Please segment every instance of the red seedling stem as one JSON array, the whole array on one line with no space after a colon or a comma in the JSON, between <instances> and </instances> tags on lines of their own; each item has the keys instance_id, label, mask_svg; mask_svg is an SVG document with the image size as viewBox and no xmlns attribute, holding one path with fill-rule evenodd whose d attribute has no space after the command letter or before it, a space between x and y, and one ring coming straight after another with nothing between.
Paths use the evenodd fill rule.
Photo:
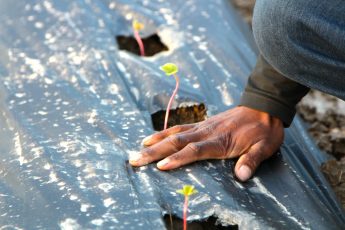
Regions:
<instances>
[{"instance_id":1,"label":"red seedling stem","mask_svg":"<svg viewBox=\"0 0 345 230\"><path fill-rule=\"evenodd\" d=\"M187 218L188 204L189 196L185 196L185 198L183 210L183 227L184 225L183 229L186 230L187 230Z\"/></svg>"},{"instance_id":2,"label":"red seedling stem","mask_svg":"<svg viewBox=\"0 0 345 230\"><path fill-rule=\"evenodd\" d=\"M134 36L139 46L140 52L141 57L142 56L145 56L145 52L144 45L141 38L139 34L139 31L138 30L134 30Z\"/></svg>"},{"instance_id":3,"label":"red seedling stem","mask_svg":"<svg viewBox=\"0 0 345 230\"><path fill-rule=\"evenodd\" d=\"M174 98L177 93L179 86L179 79L177 75L175 74L173 74L174 77L176 81L175 91L174 89L173 93L170 98L168 104L166 111L164 125L164 130L167 129L169 114L172 103Z\"/></svg>"},{"instance_id":4,"label":"red seedling stem","mask_svg":"<svg viewBox=\"0 0 345 230\"><path fill-rule=\"evenodd\" d=\"M184 230L187 230L187 220L188 204L189 196L190 196L198 192L195 188L194 190L194 186L190 185L184 185L183 188L176 191L178 193L184 195L185 201L184 199L183 212L183 220Z\"/></svg>"}]
</instances>

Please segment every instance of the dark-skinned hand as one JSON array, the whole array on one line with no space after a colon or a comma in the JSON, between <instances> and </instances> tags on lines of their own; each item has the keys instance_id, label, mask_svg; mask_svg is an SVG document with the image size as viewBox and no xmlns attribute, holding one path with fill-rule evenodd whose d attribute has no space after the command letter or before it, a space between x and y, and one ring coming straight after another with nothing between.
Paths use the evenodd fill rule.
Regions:
<instances>
[{"instance_id":1,"label":"dark-skinned hand","mask_svg":"<svg viewBox=\"0 0 345 230\"><path fill-rule=\"evenodd\" d=\"M284 135L284 129L281 120L273 117L266 113L252 109L243 106L239 106L209 118L206 120L195 124L179 125L154 134L144 139L143 143L146 147L138 154L132 157L129 161L132 166L142 166L158 160L157 167L161 170L171 170L196 161L211 159L222 159L239 158L235 167L235 173L238 179L242 181L248 180L253 174L261 162L273 155L279 148L283 141Z\"/></svg>"}]
</instances>

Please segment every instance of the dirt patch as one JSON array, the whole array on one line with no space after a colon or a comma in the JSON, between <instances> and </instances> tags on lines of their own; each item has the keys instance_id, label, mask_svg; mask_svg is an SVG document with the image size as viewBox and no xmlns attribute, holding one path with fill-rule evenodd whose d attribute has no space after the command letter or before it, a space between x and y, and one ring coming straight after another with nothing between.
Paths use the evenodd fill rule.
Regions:
<instances>
[{"instance_id":1,"label":"dirt patch","mask_svg":"<svg viewBox=\"0 0 345 230\"><path fill-rule=\"evenodd\" d=\"M153 56L158 53L169 50L168 49L168 47L163 43L162 42L160 38L157 34L154 34L148 37L142 38L142 42L143 42L145 49L145 56ZM140 56L140 50L139 46L137 42L133 36L123 36L119 35L121 36L116 36L116 40L118 44L120 50L125 50L132 53L137 55Z\"/></svg>"},{"instance_id":2,"label":"dirt patch","mask_svg":"<svg viewBox=\"0 0 345 230\"><path fill-rule=\"evenodd\" d=\"M342 158L342 159L338 161L336 160L332 160L328 161L322 165L321 169L333 188L337 196L342 203L342 204L345 210L344 200L345 202L345 158Z\"/></svg>"},{"instance_id":3,"label":"dirt patch","mask_svg":"<svg viewBox=\"0 0 345 230\"><path fill-rule=\"evenodd\" d=\"M297 108L299 114L308 125L308 130L310 134L314 139L319 148L335 157L335 160L330 160L322 164L321 170L328 180L334 190L344 209L345 209L345 102L332 96L322 93L318 91L312 90L300 103Z\"/></svg>"},{"instance_id":4,"label":"dirt patch","mask_svg":"<svg viewBox=\"0 0 345 230\"><path fill-rule=\"evenodd\" d=\"M332 109L328 110L324 113L318 112L317 107L305 99L298 105L298 111L303 120L305 120L308 124L308 130L311 135L315 140L317 144L321 149L334 156L338 161L345 157L345 115L340 114L339 111ZM316 92L312 93L307 96L313 98L315 93ZM327 98L328 94L323 97ZM327 104L331 104L330 100Z\"/></svg>"},{"instance_id":5,"label":"dirt patch","mask_svg":"<svg viewBox=\"0 0 345 230\"><path fill-rule=\"evenodd\" d=\"M216 218L212 216L205 220L192 222L187 223L187 226L188 230L239 230L238 225L227 226L223 226L219 223L218 222ZM183 220L174 216L165 215L164 219L167 230L179 230L183 229Z\"/></svg>"},{"instance_id":6,"label":"dirt patch","mask_svg":"<svg viewBox=\"0 0 345 230\"><path fill-rule=\"evenodd\" d=\"M207 111L205 106L202 102L201 104L189 106L179 107L180 108L170 110L168 122L168 127L171 127L176 125L187 124L196 123L205 120L207 115ZM154 130L159 131L163 130L164 126L164 122L166 110L161 110L151 115Z\"/></svg>"}]
</instances>

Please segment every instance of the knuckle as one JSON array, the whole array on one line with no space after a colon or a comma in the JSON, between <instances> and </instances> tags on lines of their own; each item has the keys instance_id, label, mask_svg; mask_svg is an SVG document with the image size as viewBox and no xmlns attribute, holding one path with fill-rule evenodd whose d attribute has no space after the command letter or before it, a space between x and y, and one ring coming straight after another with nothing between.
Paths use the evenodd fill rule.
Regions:
<instances>
[{"instance_id":1,"label":"knuckle","mask_svg":"<svg viewBox=\"0 0 345 230\"><path fill-rule=\"evenodd\" d=\"M145 148L143 151L142 149L142 154L144 157L148 157L154 154L156 152L150 147Z\"/></svg>"},{"instance_id":2,"label":"knuckle","mask_svg":"<svg viewBox=\"0 0 345 230\"><path fill-rule=\"evenodd\" d=\"M192 153L196 154L200 153L201 149L201 146L199 144L195 143L190 143L186 146L192 151Z\"/></svg>"},{"instance_id":3,"label":"knuckle","mask_svg":"<svg viewBox=\"0 0 345 230\"><path fill-rule=\"evenodd\" d=\"M247 157L247 159L246 164L252 169L253 169L257 168L260 163L257 159L254 159L250 157Z\"/></svg>"},{"instance_id":4,"label":"knuckle","mask_svg":"<svg viewBox=\"0 0 345 230\"><path fill-rule=\"evenodd\" d=\"M178 154L174 154L170 156L169 159L171 161L175 162L175 163L179 161L181 161L179 160L183 157L182 156Z\"/></svg>"},{"instance_id":5,"label":"knuckle","mask_svg":"<svg viewBox=\"0 0 345 230\"><path fill-rule=\"evenodd\" d=\"M195 133L200 130L200 126L198 125L193 126L191 129L188 130L191 131L193 133Z\"/></svg>"},{"instance_id":6,"label":"knuckle","mask_svg":"<svg viewBox=\"0 0 345 230\"><path fill-rule=\"evenodd\" d=\"M256 151L249 153L251 154L246 154L246 159L249 165L253 167L251 168L255 168L266 158L264 152L265 154L264 149L263 147L260 147L256 149Z\"/></svg>"},{"instance_id":7,"label":"knuckle","mask_svg":"<svg viewBox=\"0 0 345 230\"><path fill-rule=\"evenodd\" d=\"M216 124L211 123L209 124L208 125L203 127L200 131L201 131L203 135L208 135L214 132L215 128L216 128L215 125Z\"/></svg>"},{"instance_id":8,"label":"knuckle","mask_svg":"<svg viewBox=\"0 0 345 230\"><path fill-rule=\"evenodd\" d=\"M154 134L151 136L155 139L159 139L158 140L166 138L164 137L167 135L163 132L159 132Z\"/></svg>"},{"instance_id":9,"label":"knuckle","mask_svg":"<svg viewBox=\"0 0 345 230\"><path fill-rule=\"evenodd\" d=\"M174 135L169 136L168 138L168 142L172 144L173 146L177 147L177 148L181 146L182 142L182 138L181 135L174 134Z\"/></svg>"},{"instance_id":10,"label":"knuckle","mask_svg":"<svg viewBox=\"0 0 345 230\"><path fill-rule=\"evenodd\" d=\"M177 132L181 132L183 128L183 126L181 125L177 125L173 127L172 126L172 131Z\"/></svg>"},{"instance_id":11,"label":"knuckle","mask_svg":"<svg viewBox=\"0 0 345 230\"><path fill-rule=\"evenodd\" d=\"M176 125L172 127L168 129L167 128L167 133L170 134L178 133L182 132L185 128L184 125Z\"/></svg>"}]
</instances>

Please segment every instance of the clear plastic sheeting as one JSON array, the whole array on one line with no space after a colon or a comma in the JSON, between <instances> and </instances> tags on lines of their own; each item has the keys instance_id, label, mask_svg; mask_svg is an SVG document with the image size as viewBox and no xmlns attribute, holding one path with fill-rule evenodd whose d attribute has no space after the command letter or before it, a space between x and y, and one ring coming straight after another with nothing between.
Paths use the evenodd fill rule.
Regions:
<instances>
[{"instance_id":1,"label":"clear plastic sheeting","mask_svg":"<svg viewBox=\"0 0 345 230\"><path fill-rule=\"evenodd\" d=\"M154 164L140 168L133 168L128 163L129 155L139 151L142 138L153 132L150 114L165 108L153 102L160 97L166 97L174 88L174 79L166 77L157 67L166 62L176 62L180 68L181 88L178 101L205 102L210 116L235 106L238 102L247 78L255 63L257 52L248 28L239 18L226 0L150 0L138 1L54 0L50 1L0 0L0 147L1 151L0 184L0 225L8 229L165 229L163 214L171 214L181 217L183 197L174 192L185 184L193 184L199 192L190 201L189 220L202 220L214 215L222 224L238 224L240 229L341 229L345 224L345 217L332 191L319 170L323 157L307 136L302 124L297 119L287 132L286 139L280 153L264 163L259 169L255 177L247 183L238 183L233 176L233 160L200 162L172 171L164 172L157 170ZM146 36L157 33L170 50L151 57L143 58L119 49L114 36L132 34L131 21L134 17L146 25L142 33Z\"/></svg>"}]
</instances>

